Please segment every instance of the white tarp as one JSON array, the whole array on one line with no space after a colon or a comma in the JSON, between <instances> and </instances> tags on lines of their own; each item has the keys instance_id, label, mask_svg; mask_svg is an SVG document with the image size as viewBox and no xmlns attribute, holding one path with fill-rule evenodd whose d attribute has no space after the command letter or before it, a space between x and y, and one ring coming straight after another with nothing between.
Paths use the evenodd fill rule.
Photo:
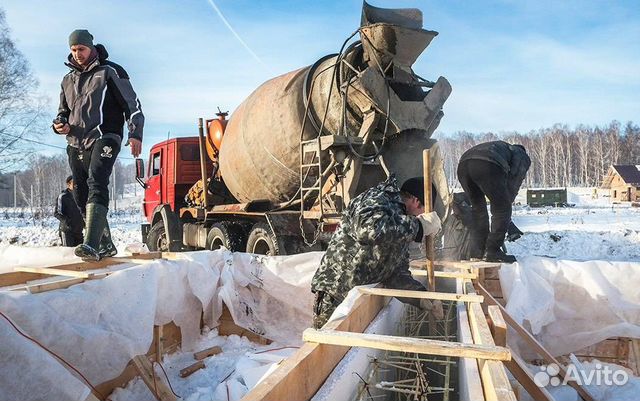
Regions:
<instances>
[{"instance_id":1,"label":"white tarp","mask_svg":"<svg viewBox=\"0 0 640 401\"><path fill-rule=\"evenodd\" d=\"M203 310L210 323L220 316L222 300L228 306L237 324L285 344L300 340L299 333L311 324L312 302L310 282L323 253L269 258L220 250L181 254L176 261L158 260L117 272L101 280L88 281L62 290L33 294L20 291L0 292L0 308L21 330L61 356L80 371L95 385L118 376L133 356L146 353L151 345L154 325L161 325L173 321L181 328L183 350L189 350L199 333L200 316ZM62 383L65 396L57 399L84 400L87 388L83 383L70 377L66 368L48 369L57 363L46 351L20 336L10 325L0 322L1 339L0 344L0 400L51 400L51 383ZM48 377L48 382L32 372L40 372Z\"/></svg>"},{"instance_id":2,"label":"white tarp","mask_svg":"<svg viewBox=\"0 0 640 401\"><path fill-rule=\"evenodd\" d=\"M640 262L618 262L596 261L581 262L537 257L526 257L511 265L503 265L500 271L500 280L504 296L508 301L506 309L515 320L527 327L552 355L557 356L571 353L611 337L625 337L640 338ZM524 357L529 357L526 346L519 347ZM510 345L517 346L513 341L518 336L510 336Z\"/></svg>"}]
</instances>

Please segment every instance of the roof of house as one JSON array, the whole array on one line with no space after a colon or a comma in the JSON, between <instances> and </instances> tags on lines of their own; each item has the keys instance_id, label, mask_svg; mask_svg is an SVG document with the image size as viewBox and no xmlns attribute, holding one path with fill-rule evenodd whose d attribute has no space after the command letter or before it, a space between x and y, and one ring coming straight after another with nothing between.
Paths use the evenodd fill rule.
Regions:
<instances>
[{"instance_id":1,"label":"roof of house","mask_svg":"<svg viewBox=\"0 0 640 401\"><path fill-rule=\"evenodd\" d=\"M633 165L612 165L613 169L617 172L625 183L630 184L640 184L640 171L637 166Z\"/></svg>"}]
</instances>

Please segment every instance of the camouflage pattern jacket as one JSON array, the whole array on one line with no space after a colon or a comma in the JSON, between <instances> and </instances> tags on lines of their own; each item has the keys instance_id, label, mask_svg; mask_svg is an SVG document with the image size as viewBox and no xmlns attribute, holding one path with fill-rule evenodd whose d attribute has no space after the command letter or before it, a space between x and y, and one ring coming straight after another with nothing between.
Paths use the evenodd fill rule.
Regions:
<instances>
[{"instance_id":1,"label":"camouflage pattern jacket","mask_svg":"<svg viewBox=\"0 0 640 401\"><path fill-rule=\"evenodd\" d=\"M424 290L424 286L412 278L409 270L409 243L415 240L421 228L417 218L406 214L406 210L395 178L393 174L389 179L355 197L343 213L340 225L332 237L320 266L313 278L311 287L314 293L321 291L328 293L339 302L343 300L350 289L356 286L381 282L387 287L399 289Z\"/></svg>"}]
</instances>

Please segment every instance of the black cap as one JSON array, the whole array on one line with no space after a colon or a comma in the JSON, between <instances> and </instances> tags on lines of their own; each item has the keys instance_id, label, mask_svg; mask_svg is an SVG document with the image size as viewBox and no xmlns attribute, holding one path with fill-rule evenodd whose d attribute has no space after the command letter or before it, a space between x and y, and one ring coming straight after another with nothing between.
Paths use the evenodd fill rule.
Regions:
<instances>
[{"instance_id":1,"label":"black cap","mask_svg":"<svg viewBox=\"0 0 640 401\"><path fill-rule=\"evenodd\" d=\"M66 184L68 184L73 180L73 176L71 175L69 175L66 179Z\"/></svg>"},{"instance_id":2,"label":"black cap","mask_svg":"<svg viewBox=\"0 0 640 401\"><path fill-rule=\"evenodd\" d=\"M90 34L88 30L84 29L77 29L72 32L69 36L69 46L78 45L83 45L87 47L93 47L93 35Z\"/></svg>"},{"instance_id":3,"label":"black cap","mask_svg":"<svg viewBox=\"0 0 640 401\"><path fill-rule=\"evenodd\" d=\"M414 196L422 203L424 203L424 177L415 177L407 179L401 186L401 191L410 194Z\"/></svg>"}]
</instances>

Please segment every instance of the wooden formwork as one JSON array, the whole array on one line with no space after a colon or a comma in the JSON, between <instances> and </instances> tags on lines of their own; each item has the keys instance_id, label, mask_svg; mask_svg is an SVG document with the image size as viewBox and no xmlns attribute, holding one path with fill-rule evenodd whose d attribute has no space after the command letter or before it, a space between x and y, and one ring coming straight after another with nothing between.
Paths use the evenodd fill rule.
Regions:
<instances>
[{"instance_id":1,"label":"wooden formwork","mask_svg":"<svg viewBox=\"0 0 640 401\"><path fill-rule=\"evenodd\" d=\"M640 376L640 340L626 337L613 337L572 353L581 360L588 360L597 359L603 362L614 363L628 368L632 370L636 376ZM498 265L480 269L478 275L478 281L498 302L504 306L506 305L499 279L499 272L502 265ZM564 363L569 363L569 355L563 355L557 359Z\"/></svg>"},{"instance_id":2,"label":"wooden formwork","mask_svg":"<svg viewBox=\"0 0 640 401\"><path fill-rule=\"evenodd\" d=\"M67 288L73 285L89 280L100 279L132 265L148 263L160 259L172 260L178 258L177 254L169 252L154 252L145 254L136 254L129 257L116 257L106 258L98 262L79 262L53 266L39 267L16 267L14 271L0 274L0 291L26 291L33 294ZM133 358L118 376L108 381L95 385L98 394L91 394L86 400L103 399L118 387L123 387L136 376L140 376L149 385L152 392L158 391L157 398L166 401L176 399L163 378L153 373L153 363L162 361L162 356L176 351L181 345L181 329L172 322L161 326L154 326L152 343L147 353ZM233 321L227 308L224 306L218 329L219 335L229 335L233 334L246 337L253 342L264 344L270 344L269 340L236 325Z\"/></svg>"}]
</instances>

